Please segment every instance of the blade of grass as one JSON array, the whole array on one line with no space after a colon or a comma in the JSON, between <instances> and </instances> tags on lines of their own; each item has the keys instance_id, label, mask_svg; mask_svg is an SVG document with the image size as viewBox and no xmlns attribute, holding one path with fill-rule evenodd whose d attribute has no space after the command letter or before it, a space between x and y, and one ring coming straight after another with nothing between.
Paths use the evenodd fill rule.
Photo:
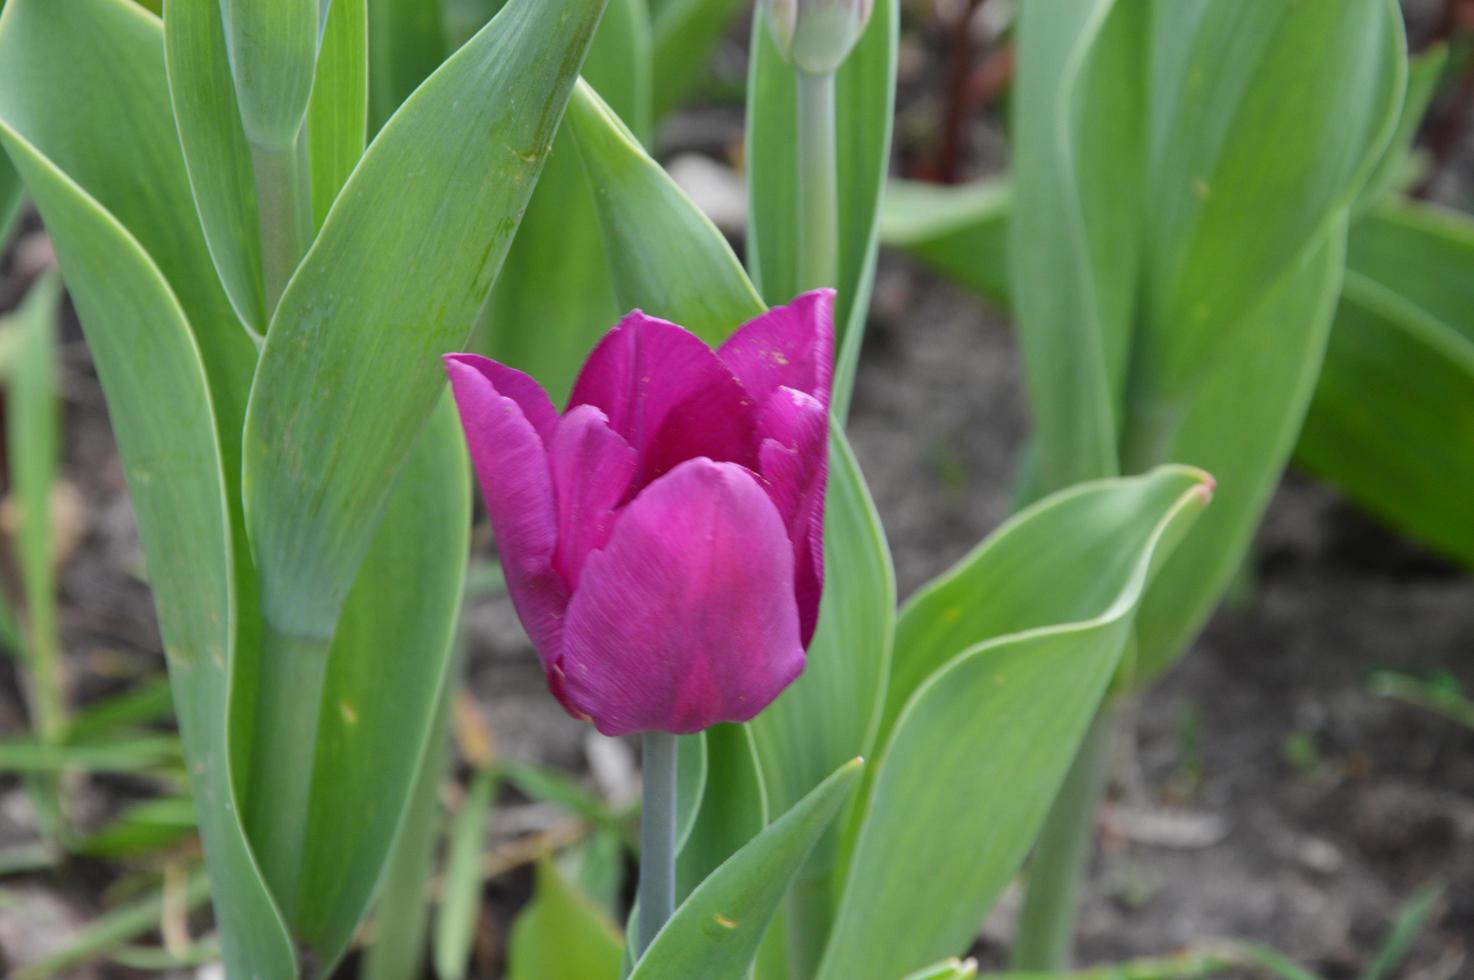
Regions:
<instances>
[{"instance_id":1,"label":"blade of grass","mask_svg":"<svg viewBox=\"0 0 1474 980\"><path fill-rule=\"evenodd\" d=\"M496 774L488 769L476 774L452 828L446 860L446 879L444 900L439 912L434 943L434 963L436 976L441 980L461 980L466 974L481 900L482 884L478 859L484 844L497 784Z\"/></svg>"},{"instance_id":2,"label":"blade of grass","mask_svg":"<svg viewBox=\"0 0 1474 980\"><path fill-rule=\"evenodd\" d=\"M1442 882L1433 882L1423 887L1400 909L1382 945L1372 962L1361 976L1361 980L1385 980L1405 961L1412 946L1427 925L1445 891L1445 887Z\"/></svg>"},{"instance_id":3,"label":"blade of grass","mask_svg":"<svg viewBox=\"0 0 1474 980\"><path fill-rule=\"evenodd\" d=\"M112 951L157 928L166 902L162 886L141 899L101 916L85 929L66 947L41 959L20 967L12 976L12 980L44 980L65 975L73 969L108 955ZM197 870L190 875L185 891L185 904L191 910L204 904L209 896L208 880L202 870Z\"/></svg>"}]
</instances>

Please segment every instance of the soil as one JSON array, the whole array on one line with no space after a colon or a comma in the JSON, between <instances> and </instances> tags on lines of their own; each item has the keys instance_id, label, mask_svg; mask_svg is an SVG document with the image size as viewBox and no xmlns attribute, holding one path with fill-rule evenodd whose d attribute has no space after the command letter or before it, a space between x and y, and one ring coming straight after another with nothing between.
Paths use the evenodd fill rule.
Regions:
<instances>
[{"instance_id":1,"label":"soil","mask_svg":"<svg viewBox=\"0 0 1474 980\"><path fill-rule=\"evenodd\" d=\"M1280 486L1254 546L1249 587L1215 616L1189 655L1123 715L1109 802L1103 810L1080 926L1080 961L1101 964L1226 939L1263 941L1331 980L1356 976L1370 961L1402 904L1426 883L1444 882L1445 892L1400 977L1430 980L1474 975L1474 732L1419 708L1378 696L1367 685L1373 671L1446 672L1474 691L1474 575L1440 561L1363 516L1331 489L1291 472ZM965 293L919 270L899 255L883 256L849 432L890 538L902 597L953 562L1008 515L1013 464L1029 427L1017 356L1008 324ZM61 595L71 697L82 704L162 666L141 557L102 399L74 321L64 332L65 479L79 494L79 544L62 567ZM536 660L505 598L481 598L466 610L467 684L503 755L599 780L612 792L628 792L630 755L614 753L549 699ZM0 970L57 947L105 906L105 889L127 882L126 869L82 860L61 872L0 880ZM488 886L484 964L496 964L500 937L528 892L523 868ZM82 818L96 820L158 786L111 776L78 784ZM728 110L696 116L679 141L723 156L741 119ZM0 847L26 840L34 825L22 788L0 779ZM1018 896L1009 894L984 927L974 950L986 966L1001 966ZM501 841L557 819L547 808L510 798L494 817L494 840ZM28 249L40 249L32 221L0 267L0 309L14 304ZM1467 138L1440 179L1438 195L1467 207L1474 157ZM24 714L12 665L0 662L0 737L24 732ZM976 155L989 158L993 141L983 130Z\"/></svg>"}]
</instances>

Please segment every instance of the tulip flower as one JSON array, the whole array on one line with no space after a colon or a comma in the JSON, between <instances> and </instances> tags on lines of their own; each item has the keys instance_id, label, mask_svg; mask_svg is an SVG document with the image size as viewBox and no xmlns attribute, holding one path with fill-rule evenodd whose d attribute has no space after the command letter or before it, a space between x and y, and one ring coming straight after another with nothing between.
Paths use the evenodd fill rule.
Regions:
<instances>
[{"instance_id":1,"label":"tulip flower","mask_svg":"<svg viewBox=\"0 0 1474 980\"><path fill-rule=\"evenodd\" d=\"M552 692L570 714L591 721L606 735L646 732L686 733L754 717L800 674L817 618L823 579L823 513L833 338L831 290L816 290L747 323L716 351L676 324L632 311L600 341L584 364L561 416L533 378L482 356L452 353L445 361L515 608L541 659Z\"/></svg>"}]
</instances>

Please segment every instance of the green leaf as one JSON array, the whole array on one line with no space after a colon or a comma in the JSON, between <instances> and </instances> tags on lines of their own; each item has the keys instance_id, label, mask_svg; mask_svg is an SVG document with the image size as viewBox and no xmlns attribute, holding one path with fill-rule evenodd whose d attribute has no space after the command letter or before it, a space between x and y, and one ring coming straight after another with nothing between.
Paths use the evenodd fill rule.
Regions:
<instances>
[{"instance_id":1,"label":"green leaf","mask_svg":"<svg viewBox=\"0 0 1474 980\"><path fill-rule=\"evenodd\" d=\"M653 136L652 95L652 23L646 0L610 0L583 67L583 77L642 143L648 146Z\"/></svg>"},{"instance_id":2,"label":"green leaf","mask_svg":"<svg viewBox=\"0 0 1474 980\"><path fill-rule=\"evenodd\" d=\"M1038 449L1041 484L1045 492L1117 472L1121 403L1130 348L1140 228L1139 176L1144 162L1142 108L1149 5L1108 0L1071 0L1065 3L1027 4L1020 11L1018 30L1019 72L1014 88L1015 210L1007 243L1012 256L1010 292L1015 304Z\"/></svg>"},{"instance_id":3,"label":"green leaf","mask_svg":"<svg viewBox=\"0 0 1474 980\"><path fill-rule=\"evenodd\" d=\"M708 785L709 766L706 738L703 732L680 737L677 741L677 850L683 847L691 833L701 808Z\"/></svg>"},{"instance_id":4,"label":"green leaf","mask_svg":"<svg viewBox=\"0 0 1474 980\"><path fill-rule=\"evenodd\" d=\"M244 494L252 548L260 574L263 615L279 634L311 643L326 642L369 543L389 489L445 385L438 354L462 348L499 268L550 143L602 4L585 0L514 0L482 32L447 61L384 126L349 180L277 307L257 372L245 432Z\"/></svg>"},{"instance_id":5,"label":"green leaf","mask_svg":"<svg viewBox=\"0 0 1474 980\"><path fill-rule=\"evenodd\" d=\"M637 964L630 980L674 980L698 976L711 980L739 980L747 975L768 926L805 857L853 791L863 767L862 760L855 759L841 767L800 802L716 869L678 908Z\"/></svg>"},{"instance_id":6,"label":"green leaf","mask_svg":"<svg viewBox=\"0 0 1474 980\"><path fill-rule=\"evenodd\" d=\"M733 22L744 6L741 0L668 0L653 10L653 39L654 117L660 119L681 105L708 69L714 48L729 31Z\"/></svg>"},{"instance_id":7,"label":"green leaf","mask_svg":"<svg viewBox=\"0 0 1474 980\"><path fill-rule=\"evenodd\" d=\"M31 0L10 0L0 18L0 136L52 236L104 390L144 545L212 880L217 888L216 912L230 969L245 976L291 977L296 973L289 940L260 876L240 824L230 771L233 761L227 739L228 693L242 606L237 606L228 492L232 442L216 434L216 418L230 420L236 382L250 373L249 340L238 326L214 276L194 214L168 106L158 21L125 0L88 0L59 7ZM73 111L56 114L35 99L62 99ZM150 174L150 196L136 193L136 174ZM106 153L89 152L93 139L108 147ZM245 360L232 356L244 344Z\"/></svg>"},{"instance_id":8,"label":"green leaf","mask_svg":"<svg viewBox=\"0 0 1474 980\"><path fill-rule=\"evenodd\" d=\"M446 53L439 0L367 0L369 49L370 111L372 130L376 133L409 96L440 64Z\"/></svg>"},{"instance_id":9,"label":"green leaf","mask_svg":"<svg viewBox=\"0 0 1474 980\"><path fill-rule=\"evenodd\" d=\"M78 841L73 850L97 858L125 858L151 853L171 847L194 834L196 825L195 809L192 800L186 797L163 797L130 806L108 825Z\"/></svg>"},{"instance_id":10,"label":"green leaf","mask_svg":"<svg viewBox=\"0 0 1474 980\"><path fill-rule=\"evenodd\" d=\"M102 957L125 944L158 928L165 904L164 890L159 887L144 897L105 914L93 921L64 948L32 963L19 966L12 974L12 980L37 980L65 976L75 968ZM204 874L196 872L189 876L183 891L184 907L188 910L203 905L210 896L209 882ZM289 974L258 974L254 976L285 976Z\"/></svg>"},{"instance_id":11,"label":"green leaf","mask_svg":"<svg viewBox=\"0 0 1474 980\"><path fill-rule=\"evenodd\" d=\"M700 804L678 847L676 901L682 901L715 869L766 826L769 802L757 753L749 725L718 725L704 732L710 774Z\"/></svg>"},{"instance_id":12,"label":"green leaf","mask_svg":"<svg viewBox=\"0 0 1474 980\"><path fill-rule=\"evenodd\" d=\"M440 790L448 768L450 752L449 723L452 684L448 684L439 697L430 741L409 801L404 823L387 859L384 878L374 916L374 942L365 953L362 970L365 980L400 980L417 974L425 958L430 905L426 900L427 882L432 872L443 823Z\"/></svg>"},{"instance_id":13,"label":"green leaf","mask_svg":"<svg viewBox=\"0 0 1474 980\"><path fill-rule=\"evenodd\" d=\"M367 136L369 86L366 0L333 0L326 23L307 118L311 184L315 227L320 228L332 204L363 153Z\"/></svg>"},{"instance_id":14,"label":"green leaf","mask_svg":"<svg viewBox=\"0 0 1474 980\"><path fill-rule=\"evenodd\" d=\"M1438 881L1422 887L1399 911L1388 934L1373 961L1361 975L1361 980L1382 980L1392 975L1406 959L1412 946L1427 925L1445 891L1445 886Z\"/></svg>"},{"instance_id":15,"label":"green leaf","mask_svg":"<svg viewBox=\"0 0 1474 980\"><path fill-rule=\"evenodd\" d=\"M247 136L255 144L272 147L286 147L296 139L306 113L314 79L323 19L328 12L331 0L218 0L233 79Z\"/></svg>"},{"instance_id":16,"label":"green leaf","mask_svg":"<svg viewBox=\"0 0 1474 980\"><path fill-rule=\"evenodd\" d=\"M846 417L870 299L878 241L879 212L889 166L899 30L899 0L877 0L868 27L836 76L836 125L839 283L836 309L837 361L834 379L834 415L841 420ZM747 159L749 196L748 266L764 298L771 304L787 303L800 289L797 279L797 95L795 70L779 55L759 4L753 19L751 63L747 96Z\"/></svg>"},{"instance_id":17,"label":"green leaf","mask_svg":"<svg viewBox=\"0 0 1474 980\"><path fill-rule=\"evenodd\" d=\"M825 517L825 586L818 623L802 675L750 724L761 762L773 811L786 811L845 760L872 752L891 670L891 641L895 620L895 583L891 559L880 522L859 467L840 429L831 430L829 479Z\"/></svg>"},{"instance_id":18,"label":"green leaf","mask_svg":"<svg viewBox=\"0 0 1474 980\"><path fill-rule=\"evenodd\" d=\"M537 863L533 899L512 927L508 948L508 980L541 980L558 977L577 978L581 980L617 980L624 943L613 922L590 901L561 876L551 860L544 858Z\"/></svg>"},{"instance_id":19,"label":"green leaf","mask_svg":"<svg viewBox=\"0 0 1474 980\"><path fill-rule=\"evenodd\" d=\"M1474 474L1474 324L1474 222L1450 212L1408 202L1386 205L1358 220L1350 235L1347 273L1324 364L1295 454L1297 463L1333 483L1354 500L1428 546L1468 565L1474 565L1474 522L1468 518L1467 488Z\"/></svg>"},{"instance_id":20,"label":"green leaf","mask_svg":"<svg viewBox=\"0 0 1474 980\"><path fill-rule=\"evenodd\" d=\"M825 530L825 587L816 631L808 650L804 673L750 724L774 813L786 811L845 759L873 752L890 673L896 597L893 567L881 524L857 463L840 429L834 424L831 431ZM822 951L834 902L834 875L839 834L834 827L819 841L788 899L788 958L798 976L811 974Z\"/></svg>"},{"instance_id":21,"label":"green leaf","mask_svg":"<svg viewBox=\"0 0 1474 980\"><path fill-rule=\"evenodd\" d=\"M587 354L624 311L616 303L593 191L569 126L558 135L480 323L489 355L536 378L557 404L565 399ZM648 23L642 23L644 0L615 0L609 7L591 45L584 69L584 79L604 94L611 110L624 120L645 119L643 133L649 133ZM549 288L549 269L581 284L579 289Z\"/></svg>"},{"instance_id":22,"label":"green leaf","mask_svg":"<svg viewBox=\"0 0 1474 980\"><path fill-rule=\"evenodd\" d=\"M1441 41L1409 59L1406 88L1396 127L1375 168L1358 196L1356 210L1363 211L1384 201L1418 170L1413 145L1430 102L1436 93L1449 61L1449 50Z\"/></svg>"},{"instance_id":23,"label":"green leaf","mask_svg":"<svg viewBox=\"0 0 1474 980\"><path fill-rule=\"evenodd\" d=\"M459 980L466 975L474 938L476 920L480 910L483 884L480 858L491 815L497 783L495 774L489 771L477 772L450 829L445 862L445 893L436 922L433 953L435 972L438 980Z\"/></svg>"},{"instance_id":24,"label":"green leaf","mask_svg":"<svg viewBox=\"0 0 1474 980\"><path fill-rule=\"evenodd\" d=\"M1183 467L1165 467L1143 477L1095 482L1055 495L1019 515L908 605L898 627L892 702L904 702L891 721L870 789L820 977L897 976L967 947L984 916L1022 863L1130 637L1133 616L1154 573L1208 502L1211 483L1205 474Z\"/></svg>"},{"instance_id":25,"label":"green leaf","mask_svg":"<svg viewBox=\"0 0 1474 980\"><path fill-rule=\"evenodd\" d=\"M256 334L264 334L267 322L262 271L261 236L250 150L241 121L225 46L224 28L218 3L205 0L192 3L176 3L170 8L164 29L169 94L198 215L216 270L236 312L246 327Z\"/></svg>"},{"instance_id":26,"label":"green leaf","mask_svg":"<svg viewBox=\"0 0 1474 980\"><path fill-rule=\"evenodd\" d=\"M434 721L442 690L447 686L469 542L470 480L460 430L451 401L446 395L420 439L393 492L387 512L348 601L334 638L325 685L295 927L325 961L333 962L342 954L367 908L404 817L418 773L435 730Z\"/></svg>"},{"instance_id":27,"label":"green leaf","mask_svg":"<svg viewBox=\"0 0 1474 980\"><path fill-rule=\"evenodd\" d=\"M15 558L19 568L25 612L24 646L28 711L33 732L44 742L56 742L64 732L66 708L61 675L61 654L57 602L57 571L53 559L51 496L58 474L60 450L60 409L57 390L56 337L61 289L58 275L48 272L31 287L21 307L11 316L20 333L16 362L10 367L6 392L6 426L11 500L19 507L20 524L15 533ZM56 807L56 787L37 787L48 808Z\"/></svg>"},{"instance_id":28,"label":"green leaf","mask_svg":"<svg viewBox=\"0 0 1474 980\"><path fill-rule=\"evenodd\" d=\"M1005 311L1009 306L1008 257L1008 220L1012 205L1012 188L1006 181L991 179L958 186L948 186L900 180L890 180L882 207L879 234L883 244L906 250L930 269L964 286Z\"/></svg>"},{"instance_id":29,"label":"green leaf","mask_svg":"<svg viewBox=\"0 0 1474 980\"><path fill-rule=\"evenodd\" d=\"M150 725L172 719L172 705L169 681L165 676L150 677L119 693L92 703L80 709L70 718L67 728L67 740L74 743L97 739L115 730L121 730L131 726Z\"/></svg>"},{"instance_id":30,"label":"green leaf","mask_svg":"<svg viewBox=\"0 0 1474 980\"><path fill-rule=\"evenodd\" d=\"M180 741L170 735L149 735L123 739L115 739L99 744L53 744L29 738L15 739L0 742L0 772L47 773L65 770L83 770L97 772L125 772L155 769L178 764L180 757Z\"/></svg>"},{"instance_id":31,"label":"green leaf","mask_svg":"<svg viewBox=\"0 0 1474 980\"><path fill-rule=\"evenodd\" d=\"M1260 304L1237 329L1237 339L1222 355L1219 367L1200 384L1165 453L1166 458L1190 461L1214 474L1222 490L1190 539L1171 557L1168 568L1153 584L1137 620L1138 653L1125 680L1142 687L1173 662L1199 630L1239 568L1268 500L1290 455L1316 383L1339 287L1344 253L1344 224L1334 223L1323 233L1321 244L1262 290Z\"/></svg>"},{"instance_id":32,"label":"green leaf","mask_svg":"<svg viewBox=\"0 0 1474 980\"><path fill-rule=\"evenodd\" d=\"M1366 182L1400 115L1406 78L1405 40L1399 7L1389 0L1356 0L1350 3L1245 5L1231 2L1162 5L1156 12L1148 138L1153 148L1145 173L1147 218L1142 328L1137 343L1144 385L1167 395L1181 395L1217 362L1257 303L1264 287L1317 243L1329 217L1347 207ZM1243 220L1251 212L1269 220Z\"/></svg>"},{"instance_id":33,"label":"green leaf","mask_svg":"<svg viewBox=\"0 0 1474 980\"><path fill-rule=\"evenodd\" d=\"M580 83L570 102L567 124L574 135L593 191L619 308L641 308L648 313L678 322L710 343L717 342L766 309L726 241L709 219L682 193L667 173L646 153L631 133L588 86Z\"/></svg>"}]
</instances>

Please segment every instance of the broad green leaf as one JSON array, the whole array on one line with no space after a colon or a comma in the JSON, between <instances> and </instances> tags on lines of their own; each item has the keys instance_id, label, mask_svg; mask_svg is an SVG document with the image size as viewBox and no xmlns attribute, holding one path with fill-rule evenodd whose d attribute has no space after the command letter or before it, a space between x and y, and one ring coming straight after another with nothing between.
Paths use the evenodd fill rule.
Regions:
<instances>
[{"instance_id":1,"label":"broad green leaf","mask_svg":"<svg viewBox=\"0 0 1474 980\"><path fill-rule=\"evenodd\" d=\"M314 79L322 25L332 0L218 0L230 66L246 134L253 144L271 147L286 147L296 140L306 113Z\"/></svg>"},{"instance_id":2,"label":"broad green leaf","mask_svg":"<svg viewBox=\"0 0 1474 980\"><path fill-rule=\"evenodd\" d=\"M676 185L590 87L580 84L569 104L568 125L574 135L593 191L619 307L636 308L678 322L710 343L719 342L746 321L762 313L765 308L721 233Z\"/></svg>"},{"instance_id":3,"label":"broad green leaf","mask_svg":"<svg viewBox=\"0 0 1474 980\"><path fill-rule=\"evenodd\" d=\"M424 432L394 490L388 510L348 600L331 651L318 736L313 789L295 923L300 935L328 963L339 958L366 910L404 816L434 729L436 709L449 679L452 647L462 592L470 521L470 479L456 415L447 395Z\"/></svg>"},{"instance_id":4,"label":"broad green leaf","mask_svg":"<svg viewBox=\"0 0 1474 980\"><path fill-rule=\"evenodd\" d=\"M893 568L881 525L862 475L845 438L836 425L831 434L825 528L825 586L818 623L802 675L750 724L761 762L773 812L785 812L846 759L871 753L885 700L896 602Z\"/></svg>"},{"instance_id":5,"label":"broad green leaf","mask_svg":"<svg viewBox=\"0 0 1474 980\"><path fill-rule=\"evenodd\" d=\"M583 66L583 77L644 145L649 145L653 135L652 100L652 24L646 0L610 0Z\"/></svg>"},{"instance_id":6,"label":"broad green leaf","mask_svg":"<svg viewBox=\"0 0 1474 980\"><path fill-rule=\"evenodd\" d=\"M1147 135L1145 275L1137 355L1144 376L1132 382L1168 396L1182 396L1216 363L1259 300L1263 287L1318 242L1329 216L1351 204L1386 146L1402 108L1406 71L1401 11L1393 0L1355 0L1343 3L1246 4L1200 0L1157 5L1148 81L1152 99Z\"/></svg>"},{"instance_id":7,"label":"broad green leaf","mask_svg":"<svg viewBox=\"0 0 1474 980\"><path fill-rule=\"evenodd\" d=\"M834 416L845 419L868 311L878 242L879 211L889 164L899 30L899 0L878 0L864 34L836 76L836 125L839 281L835 317L837 340L834 391ZM748 267L764 298L771 304L787 303L800 289L797 278L797 100L795 71L779 55L759 4L753 19L751 63L747 96L747 152L749 200Z\"/></svg>"},{"instance_id":8,"label":"broad green leaf","mask_svg":"<svg viewBox=\"0 0 1474 980\"><path fill-rule=\"evenodd\" d=\"M704 732L710 773L700 805L679 845L676 897L678 902L691 892L717 867L766 826L769 800L750 728L745 725L720 725Z\"/></svg>"},{"instance_id":9,"label":"broad green leaf","mask_svg":"<svg viewBox=\"0 0 1474 980\"><path fill-rule=\"evenodd\" d=\"M712 53L745 5L739 0L667 0L652 6L653 32L654 118L658 120L680 106L708 68Z\"/></svg>"},{"instance_id":10,"label":"broad green leaf","mask_svg":"<svg viewBox=\"0 0 1474 980\"><path fill-rule=\"evenodd\" d=\"M1260 303L1237 329L1233 345L1223 351L1219 367L1200 384L1165 456L1188 461L1213 473L1221 488L1214 505L1151 588L1137 620L1138 653L1126 680L1142 686L1171 664L1199 630L1240 565L1265 507L1291 452L1315 386L1341 280L1345 237L1344 222L1334 222L1326 229L1316 250L1297 262L1262 292Z\"/></svg>"},{"instance_id":11,"label":"broad green leaf","mask_svg":"<svg viewBox=\"0 0 1474 980\"><path fill-rule=\"evenodd\" d=\"M1350 497L1430 547L1474 566L1474 520L1470 520L1467 489L1474 477L1474 311L1474 221L1426 206L1407 203L1382 206L1354 224L1349 241L1348 269L1320 377L1294 457L1300 465L1335 484Z\"/></svg>"},{"instance_id":12,"label":"broad green leaf","mask_svg":"<svg viewBox=\"0 0 1474 980\"><path fill-rule=\"evenodd\" d=\"M249 146L241 121L225 46L224 32L219 5L211 0L172 4L164 28L168 83L174 117L198 215L216 270L238 316L248 329L257 334L265 333L267 321L262 273L261 239L256 193Z\"/></svg>"},{"instance_id":13,"label":"broad green leaf","mask_svg":"<svg viewBox=\"0 0 1474 980\"><path fill-rule=\"evenodd\" d=\"M7 159L0 159L0 247L8 243L20 211L22 185L18 175Z\"/></svg>"},{"instance_id":14,"label":"broad green leaf","mask_svg":"<svg viewBox=\"0 0 1474 980\"><path fill-rule=\"evenodd\" d=\"M483 884L480 858L491 815L497 783L496 775L488 770L476 773L450 829L445 860L445 893L436 918L433 954L436 977L440 980L460 980L466 975L475 934L476 919L480 911Z\"/></svg>"},{"instance_id":15,"label":"broad green leaf","mask_svg":"<svg viewBox=\"0 0 1474 980\"><path fill-rule=\"evenodd\" d=\"M845 759L869 755L873 749L889 676L896 598L893 568L883 530L857 464L837 424L831 432L825 528L825 587L816 631L808 650L804 673L750 724L773 812L786 811ZM817 844L787 900L789 961L799 976L811 974L821 954L834 901L833 882L839 834L834 827Z\"/></svg>"},{"instance_id":16,"label":"broad green leaf","mask_svg":"<svg viewBox=\"0 0 1474 980\"><path fill-rule=\"evenodd\" d=\"M532 901L513 924L509 941L507 975L510 980L542 980L559 977L587 980L618 980L623 946L623 940L614 924L597 906L562 877L551 860L544 858L537 863Z\"/></svg>"},{"instance_id":17,"label":"broad green leaf","mask_svg":"<svg viewBox=\"0 0 1474 980\"><path fill-rule=\"evenodd\" d=\"M515 0L421 86L382 129L347 183L277 307L257 371L245 431L244 493L253 553L260 573L263 615L279 634L312 643L328 640L397 473L444 387L439 354L464 347L476 313L485 301L547 152L579 64L603 6L599 0Z\"/></svg>"},{"instance_id":18,"label":"broad green leaf","mask_svg":"<svg viewBox=\"0 0 1474 980\"><path fill-rule=\"evenodd\" d=\"M11 0L0 19L0 140L15 164L54 242L104 390L144 545L208 862L227 962L241 976L293 977L295 960L284 928L261 878L240 824L233 788L227 721L237 631L248 627L250 604L236 602L246 584L234 580L244 552L233 549L229 501L234 444L228 437L250 373L250 342L236 322L215 277L197 223L168 109L161 30L157 20L125 0L90 0L59 6L28 0ZM37 98L64 100L74 111L55 113ZM137 194L137 174L149 174L150 195ZM91 139L101 140L107 153L88 152Z\"/></svg>"},{"instance_id":19,"label":"broad green leaf","mask_svg":"<svg viewBox=\"0 0 1474 980\"><path fill-rule=\"evenodd\" d=\"M898 683L892 693L904 697L876 766L834 926L818 977L898 976L967 947L986 913L1021 864L1130 638L1132 619L1152 576L1208 502L1211 484L1204 473L1169 466L1143 477L1090 483L1047 499L1019 516L908 606L898 630L897 681L921 662L938 665L911 691ZM1115 531L1110 548L1075 548L1077 539L1100 542L1103 528ZM1015 602L1027 607L1032 616L1007 612Z\"/></svg>"},{"instance_id":20,"label":"broad green leaf","mask_svg":"<svg viewBox=\"0 0 1474 980\"><path fill-rule=\"evenodd\" d=\"M1014 89L1015 211L1010 225L1011 281L1039 454L1040 481L1045 492L1116 473L1120 407L1130 349L1141 204L1138 185L1143 159L1143 70L1150 5L1109 0L1069 0L1063 3L1025 4L1018 21L1019 72Z\"/></svg>"},{"instance_id":21,"label":"broad green leaf","mask_svg":"<svg viewBox=\"0 0 1474 980\"><path fill-rule=\"evenodd\" d=\"M367 134L369 88L366 0L333 0L326 23L307 116L311 185L315 227L320 228L337 195L363 153Z\"/></svg>"},{"instance_id":22,"label":"broad green leaf","mask_svg":"<svg viewBox=\"0 0 1474 980\"><path fill-rule=\"evenodd\" d=\"M558 135L480 322L489 355L536 378L556 403L563 403L588 352L624 311L616 302L593 192L572 133L566 127ZM591 44L583 77L603 94L611 110L623 120L647 119L642 133L649 133L648 26L642 0L613 0ZM578 289L550 288L549 270L580 284Z\"/></svg>"},{"instance_id":23,"label":"broad green leaf","mask_svg":"<svg viewBox=\"0 0 1474 980\"><path fill-rule=\"evenodd\" d=\"M442 28L440 0L367 0L369 49L370 116L373 133L377 132L405 100L439 65L447 53Z\"/></svg>"},{"instance_id":24,"label":"broad green leaf","mask_svg":"<svg viewBox=\"0 0 1474 980\"><path fill-rule=\"evenodd\" d=\"M904 249L932 270L968 288L1001 309L1007 309L1010 301L1008 275L1008 231L1013 192L1008 182L990 179L959 186L948 186L892 179L888 184L880 218L880 241L885 245Z\"/></svg>"},{"instance_id":25,"label":"broad green leaf","mask_svg":"<svg viewBox=\"0 0 1474 980\"><path fill-rule=\"evenodd\" d=\"M998 528L949 571L926 585L903 606L896 628L895 650L881 737L883 745L904 708L918 689L961 652L986 638L1015 634L1088 619L1110 604L1161 533L1161 521L1187 494L1201 491L1209 478L1202 471L1172 465L1143 476L1084 484L1055 494L1027 508Z\"/></svg>"},{"instance_id":26,"label":"broad green leaf","mask_svg":"<svg viewBox=\"0 0 1474 980\"><path fill-rule=\"evenodd\" d=\"M698 976L708 980L739 980L747 975L766 931L784 895L811 848L852 793L862 770L862 759L848 762L714 871L680 906L636 965L630 980L680 980Z\"/></svg>"}]
</instances>

